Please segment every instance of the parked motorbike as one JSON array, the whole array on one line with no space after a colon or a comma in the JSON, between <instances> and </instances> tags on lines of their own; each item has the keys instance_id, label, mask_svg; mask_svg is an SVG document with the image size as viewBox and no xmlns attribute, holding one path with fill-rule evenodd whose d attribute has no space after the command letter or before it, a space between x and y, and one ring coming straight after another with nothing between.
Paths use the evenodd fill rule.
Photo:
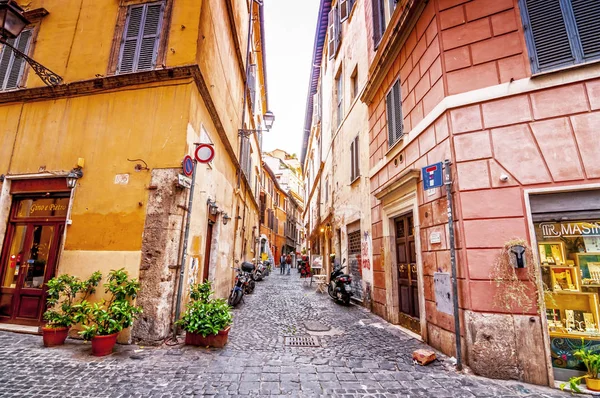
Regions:
<instances>
[{"instance_id":1,"label":"parked motorbike","mask_svg":"<svg viewBox=\"0 0 600 398\"><path fill-rule=\"evenodd\" d=\"M244 284L244 293L247 294L252 294L255 288L255 282L254 277L255 265L249 262L242 262L241 266L241 270L245 273L249 274L248 275Z\"/></svg>"},{"instance_id":2,"label":"parked motorbike","mask_svg":"<svg viewBox=\"0 0 600 398\"><path fill-rule=\"evenodd\" d=\"M267 260L263 262L263 264L265 269L264 271L264 275L265 277L270 275L271 269L271 264L269 260Z\"/></svg>"},{"instance_id":3,"label":"parked motorbike","mask_svg":"<svg viewBox=\"0 0 600 398\"><path fill-rule=\"evenodd\" d=\"M266 276L265 273L266 267L265 269L264 263L259 261L253 274L254 276L254 280L257 281L261 281Z\"/></svg>"},{"instance_id":4,"label":"parked motorbike","mask_svg":"<svg viewBox=\"0 0 600 398\"><path fill-rule=\"evenodd\" d=\"M235 278L235 282L229 297L228 299L228 303L231 307L235 307L242 300L244 293L244 286L246 283L247 276L245 274L240 268L232 268L238 272Z\"/></svg>"},{"instance_id":5,"label":"parked motorbike","mask_svg":"<svg viewBox=\"0 0 600 398\"><path fill-rule=\"evenodd\" d=\"M334 268L330 275L330 281L328 285L328 292L332 299L338 302L341 302L346 305L349 305L350 299L353 294L351 290L351 283L352 279L351 276L342 272L346 261L345 258L341 265Z\"/></svg>"}]
</instances>

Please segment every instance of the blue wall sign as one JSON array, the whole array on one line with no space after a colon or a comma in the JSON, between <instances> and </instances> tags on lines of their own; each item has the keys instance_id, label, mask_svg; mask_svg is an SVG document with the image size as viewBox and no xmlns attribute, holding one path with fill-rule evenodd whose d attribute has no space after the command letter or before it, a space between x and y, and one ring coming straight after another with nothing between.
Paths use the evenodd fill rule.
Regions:
<instances>
[{"instance_id":1,"label":"blue wall sign","mask_svg":"<svg viewBox=\"0 0 600 398\"><path fill-rule=\"evenodd\" d=\"M443 167L442 162L431 165L422 168L423 186L425 190L426 190L443 186Z\"/></svg>"},{"instance_id":2,"label":"blue wall sign","mask_svg":"<svg viewBox=\"0 0 600 398\"><path fill-rule=\"evenodd\" d=\"M191 176L193 172L194 165L192 157L188 155L184 157L183 162L183 171L186 176Z\"/></svg>"}]
</instances>

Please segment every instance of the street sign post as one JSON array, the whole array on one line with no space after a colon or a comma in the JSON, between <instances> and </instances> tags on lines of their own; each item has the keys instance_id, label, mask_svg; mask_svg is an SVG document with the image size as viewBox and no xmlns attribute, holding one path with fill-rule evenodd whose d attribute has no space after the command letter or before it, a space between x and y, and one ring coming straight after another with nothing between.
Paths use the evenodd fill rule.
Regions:
<instances>
[{"instance_id":1,"label":"street sign post","mask_svg":"<svg viewBox=\"0 0 600 398\"><path fill-rule=\"evenodd\" d=\"M185 175L185 176L189 177L192 175L194 168L194 163L192 157L188 155L186 155L183 160L183 171Z\"/></svg>"},{"instance_id":2,"label":"street sign post","mask_svg":"<svg viewBox=\"0 0 600 398\"><path fill-rule=\"evenodd\" d=\"M442 162L422 167L423 186L424 190L427 190L443 186L443 167Z\"/></svg>"}]
</instances>

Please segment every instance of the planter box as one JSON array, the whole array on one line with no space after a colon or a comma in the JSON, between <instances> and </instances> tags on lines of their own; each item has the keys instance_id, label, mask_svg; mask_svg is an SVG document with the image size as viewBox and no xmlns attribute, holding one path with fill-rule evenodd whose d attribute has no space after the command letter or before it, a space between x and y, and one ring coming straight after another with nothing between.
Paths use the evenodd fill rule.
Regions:
<instances>
[{"instance_id":1,"label":"planter box","mask_svg":"<svg viewBox=\"0 0 600 398\"><path fill-rule=\"evenodd\" d=\"M208 335L204 337L200 334L186 332L185 341L185 345L190 345L208 347L223 348L226 344L228 339L228 335L230 328L229 326L227 329L221 331L216 335Z\"/></svg>"}]
</instances>

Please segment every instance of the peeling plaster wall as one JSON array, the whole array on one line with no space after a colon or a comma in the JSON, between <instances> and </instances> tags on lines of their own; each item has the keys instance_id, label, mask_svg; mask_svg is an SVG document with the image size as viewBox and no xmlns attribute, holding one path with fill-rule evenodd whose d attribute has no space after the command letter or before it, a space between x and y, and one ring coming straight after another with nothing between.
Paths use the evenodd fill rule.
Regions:
<instances>
[{"instance_id":1,"label":"peeling plaster wall","mask_svg":"<svg viewBox=\"0 0 600 398\"><path fill-rule=\"evenodd\" d=\"M178 268L184 211L179 206L184 206L188 191L176 186L179 169L156 169L152 171L151 186L157 186L157 190L150 190L142 244L142 256L140 268L140 281L142 288L136 302L143 308L143 313L134 324L133 337L146 342L156 342L164 340L170 332L173 296L176 289L176 284Z\"/></svg>"}]
</instances>

